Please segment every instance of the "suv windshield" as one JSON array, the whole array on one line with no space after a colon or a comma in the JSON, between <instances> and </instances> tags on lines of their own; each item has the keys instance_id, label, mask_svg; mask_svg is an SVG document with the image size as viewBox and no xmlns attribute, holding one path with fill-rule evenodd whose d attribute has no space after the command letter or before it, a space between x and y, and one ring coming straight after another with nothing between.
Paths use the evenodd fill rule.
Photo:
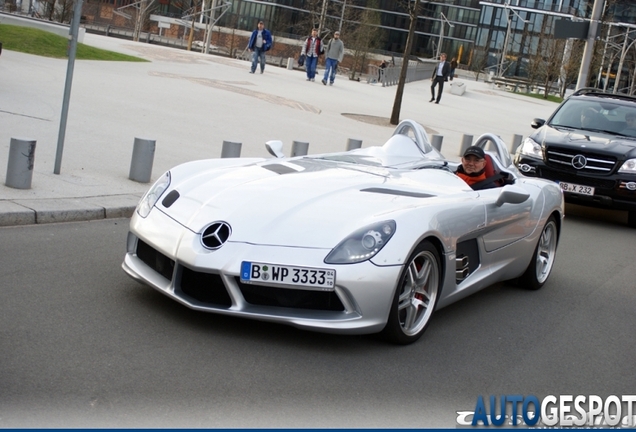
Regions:
<instances>
[{"instance_id":1,"label":"suv windshield","mask_svg":"<svg viewBox=\"0 0 636 432\"><path fill-rule=\"evenodd\" d=\"M636 138L636 106L632 107L622 105L609 101L571 99L564 103L552 118L549 124L554 127L565 127L591 131L596 132L603 132L615 135L622 135Z\"/></svg>"}]
</instances>

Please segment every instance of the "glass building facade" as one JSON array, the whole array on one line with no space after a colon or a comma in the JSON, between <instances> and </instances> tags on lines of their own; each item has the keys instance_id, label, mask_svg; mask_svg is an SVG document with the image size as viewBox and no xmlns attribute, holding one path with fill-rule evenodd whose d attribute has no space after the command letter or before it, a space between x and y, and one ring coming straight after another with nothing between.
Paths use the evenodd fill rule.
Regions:
<instances>
[{"instance_id":1,"label":"glass building facade","mask_svg":"<svg viewBox=\"0 0 636 432\"><path fill-rule=\"evenodd\" d=\"M497 69L497 74L524 76L528 61L537 54L542 40L553 33L556 19L587 20L591 18L594 0L442 0L438 1L421 1L415 32L412 54L422 58L433 58L440 52L446 52L449 58L457 57L460 63L478 69L488 68ZM373 12L376 18L372 25L378 29L376 49L383 54L401 56L406 45L410 20L408 12L402 8L406 1L388 0L230 0L228 8L219 19L218 26L249 31L253 30L259 20L263 20L275 36L299 39L306 37L314 26L328 31L343 30L343 38L346 42L346 30L361 25L363 12ZM632 24L636 27L636 0L596 0L603 2L603 20ZM196 8L201 9L201 0L157 0L159 4L158 14L173 17L182 17ZM605 38L614 33L626 32L617 25L616 29L599 30L599 38ZM112 3L123 4L134 0L99 0ZM636 40L636 30L627 36ZM227 0L216 0L216 4L223 4ZM206 0L208 6L211 0Z\"/></svg>"}]
</instances>

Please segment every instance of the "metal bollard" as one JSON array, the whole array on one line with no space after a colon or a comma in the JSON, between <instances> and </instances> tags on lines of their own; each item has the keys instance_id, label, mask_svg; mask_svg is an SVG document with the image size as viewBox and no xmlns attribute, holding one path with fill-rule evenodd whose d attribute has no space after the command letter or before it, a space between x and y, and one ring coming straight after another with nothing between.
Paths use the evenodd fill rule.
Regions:
<instances>
[{"instance_id":1,"label":"metal bollard","mask_svg":"<svg viewBox=\"0 0 636 432\"><path fill-rule=\"evenodd\" d=\"M289 70L293 70L294 68L294 58L290 57L287 60L287 69Z\"/></svg>"},{"instance_id":2,"label":"metal bollard","mask_svg":"<svg viewBox=\"0 0 636 432\"><path fill-rule=\"evenodd\" d=\"M434 134L430 137L432 137L431 144L436 150L441 151L443 137L442 135L438 135Z\"/></svg>"},{"instance_id":3,"label":"metal bollard","mask_svg":"<svg viewBox=\"0 0 636 432\"><path fill-rule=\"evenodd\" d=\"M307 155L308 153L308 149L309 143L307 142L294 141L293 140L291 157Z\"/></svg>"},{"instance_id":4,"label":"metal bollard","mask_svg":"<svg viewBox=\"0 0 636 432\"><path fill-rule=\"evenodd\" d=\"M155 149L156 145L156 141L151 139L135 138L134 143L129 176L129 179L135 181L143 183L148 183L151 178Z\"/></svg>"},{"instance_id":5,"label":"metal bollard","mask_svg":"<svg viewBox=\"0 0 636 432\"><path fill-rule=\"evenodd\" d=\"M465 151L471 146L473 141L473 137L472 135L464 134L462 138L462 141L459 156L463 156Z\"/></svg>"},{"instance_id":6,"label":"metal bollard","mask_svg":"<svg viewBox=\"0 0 636 432\"><path fill-rule=\"evenodd\" d=\"M224 140L223 143L221 155L221 158L227 158L240 157L241 149L243 144L239 142L233 142Z\"/></svg>"},{"instance_id":7,"label":"metal bollard","mask_svg":"<svg viewBox=\"0 0 636 432\"><path fill-rule=\"evenodd\" d=\"M347 141L346 151L349 151L354 149L358 149L362 147L362 140L349 138Z\"/></svg>"},{"instance_id":8,"label":"metal bollard","mask_svg":"<svg viewBox=\"0 0 636 432\"><path fill-rule=\"evenodd\" d=\"M523 136L518 134L514 134L510 150L511 155L512 154L516 153L517 148L521 145L523 138Z\"/></svg>"},{"instance_id":9,"label":"metal bollard","mask_svg":"<svg viewBox=\"0 0 636 432\"><path fill-rule=\"evenodd\" d=\"M20 138L11 138L5 185L17 189L30 189L31 187L34 163L34 156L36 144L35 140Z\"/></svg>"}]
</instances>

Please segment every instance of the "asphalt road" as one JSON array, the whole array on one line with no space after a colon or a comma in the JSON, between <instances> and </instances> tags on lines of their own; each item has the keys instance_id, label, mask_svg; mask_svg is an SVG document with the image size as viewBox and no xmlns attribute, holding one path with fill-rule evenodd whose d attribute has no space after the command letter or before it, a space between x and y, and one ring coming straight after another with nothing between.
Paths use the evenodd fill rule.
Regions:
<instances>
[{"instance_id":1,"label":"asphalt road","mask_svg":"<svg viewBox=\"0 0 636 432\"><path fill-rule=\"evenodd\" d=\"M569 206L554 272L543 290L531 293L513 286L497 285L439 311L421 341L406 347L391 346L375 336L335 336L302 331L289 327L194 312L128 278L121 269L128 221L124 219L8 228L0 228L0 427L454 427L458 410L473 410L478 396L515 394L543 396L553 394L612 395L633 394L636 383L634 371L636 319L636 299L633 256L636 231L626 228L621 213L601 213Z\"/></svg>"}]
</instances>

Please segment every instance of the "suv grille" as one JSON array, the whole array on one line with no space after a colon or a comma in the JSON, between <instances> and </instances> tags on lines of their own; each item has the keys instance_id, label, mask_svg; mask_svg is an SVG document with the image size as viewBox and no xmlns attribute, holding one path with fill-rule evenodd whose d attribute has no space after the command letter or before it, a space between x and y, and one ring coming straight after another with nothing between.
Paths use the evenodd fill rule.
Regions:
<instances>
[{"instance_id":1,"label":"suv grille","mask_svg":"<svg viewBox=\"0 0 636 432\"><path fill-rule=\"evenodd\" d=\"M547 165L554 168L574 172L599 175L608 174L612 172L616 164L616 158L606 156L578 150L574 151L570 149L554 147L550 147L546 149L545 157Z\"/></svg>"}]
</instances>

